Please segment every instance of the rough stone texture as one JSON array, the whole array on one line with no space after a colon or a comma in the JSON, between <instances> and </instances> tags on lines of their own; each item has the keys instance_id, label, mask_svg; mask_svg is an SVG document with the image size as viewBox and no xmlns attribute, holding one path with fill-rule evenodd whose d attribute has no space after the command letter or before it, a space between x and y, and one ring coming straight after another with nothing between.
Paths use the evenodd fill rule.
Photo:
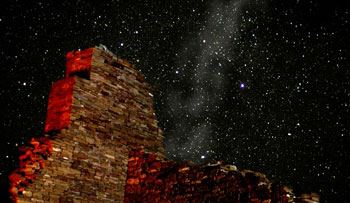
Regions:
<instances>
[{"instance_id":1,"label":"rough stone texture","mask_svg":"<svg viewBox=\"0 0 350 203\"><path fill-rule=\"evenodd\" d=\"M70 121L71 110L73 97L73 88L77 77L70 77L58 81L53 84L51 88L47 110L47 115L45 127L45 132L47 133L54 130L59 130L63 128L68 128Z\"/></svg>"},{"instance_id":2,"label":"rough stone texture","mask_svg":"<svg viewBox=\"0 0 350 203\"><path fill-rule=\"evenodd\" d=\"M233 166L224 166L220 164L214 164L203 166L194 166L188 163L181 164L165 160L164 154L162 130L158 127L153 106L152 89L135 67L126 61L118 58L102 46L81 51L71 52L67 54L66 78L53 83L50 93L44 137L31 139L30 146L19 147L23 154L20 158L20 168L14 171L10 176L10 195L15 202L171 202L277 202L289 202L293 200L293 194L285 187L271 186L265 176L259 173L248 171L237 172ZM306 200L317 197L310 195L302 197Z\"/></svg>"},{"instance_id":3,"label":"rough stone texture","mask_svg":"<svg viewBox=\"0 0 350 203\"><path fill-rule=\"evenodd\" d=\"M32 193L24 189L32 182L32 181L36 176L36 174L42 170L45 166L45 159L52 153L52 149L51 140L45 137L39 138L33 138L30 142L31 146L22 146L18 148L24 154L19 157L20 161L20 168L14 171L9 177L10 188L9 191L13 200L17 202L17 194L20 193L27 197L31 197Z\"/></svg>"},{"instance_id":4,"label":"rough stone texture","mask_svg":"<svg viewBox=\"0 0 350 203\"><path fill-rule=\"evenodd\" d=\"M263 174L250 171L237 171L234 166L224 165L220 163L200 166L195 166L185 162L181 164L170 161L165 161L155 155L136 150L130 152L124 202L231 202L244 203L248 202L257 203L261 203L293 202L293 195L284 187L271 186L270 182Z\"/></svg>"},{"instance_id":5,"label":"rough stone texture","mask_svg":"<svg viewBox=\"0 0 350 203\"><path fill-rule=\"evenodd\" d=\"M132 65L125 61L117 58L111 53L98 47L83 51L71 52L67 54L67 65L66 78L53 84L49 99L47 120L45 130L45 136L51 138L52 152L45 162L44 166L35 171L35 179L31 178L29 183L24 182L26 175L22 172L14 172L11 179L11 193L15 201L18 197L19 202L80 202L84 201L99 202L123 202L129 150L141 148L148 152L154 152L163 158L164 154L162 131L159 129L153 108L153 100L150 86L146 84L144 78Z\"/></svg>"},{"instance_id":6,"label":"rough stone texture","mask_svg":"<svg viewBox=\"0 0 350 203\"><path fill-rule=\"evenodd\" d=\"M90 74L92 58L94 48L90 48L82 51L69 52L66 56L67 63L66 64L66 78L73 75L78 75L81 77L88 79L90 78Z\"/></svg>"}]
</instances>

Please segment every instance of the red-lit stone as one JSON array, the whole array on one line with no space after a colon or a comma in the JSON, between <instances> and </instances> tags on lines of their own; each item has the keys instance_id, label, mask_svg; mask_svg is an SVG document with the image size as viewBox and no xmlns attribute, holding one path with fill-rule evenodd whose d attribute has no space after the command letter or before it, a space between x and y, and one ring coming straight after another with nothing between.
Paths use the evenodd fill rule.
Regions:
<instances>
[{"instance_id":1,"label":"red-lit stone","mask_svg":"<svg viewBox=\"0 0 350 203\"><path fill-rule=\"evenodd\" d=\"M93 52L93 48L91 48L81 51L74 51L67 53L66 57L67 61L66 66L66 78L67 78L73 75L82 75L82 74L89 78L90 76L91 61Z\"/></svg>"},{"instance_id":2,"label":"red-lit stone","mask_svg":"<svg viewBox=\"0 0 350 203\"><path fill-rule=\"evenodd\" d=\"M222 165L219 164L210 166L194 166L187 163L178 163L158 160L156 154L148 154L140 150L130 151L125 190L124 202L180 202L235 202L239 203L252 202L258 202L287 203L288 201L285 196L286 193L283 188L278 188L271 190L267 179L255 172L249 171L243 171L243 172L224 170ZM274 196L273 200L271 202L271 196Z\"/></svg>"},{"instance_id":3,"label":"red-lit stone","mask_svg":"<svg viewBox=\"0 0 350 203\"><path fill-rule=\"evenodd\" d=\"M19 192L23 192L25 188L29 183L28 181L33 179L36 177L36 173L43 169L45 165L44 158L52 153L52 149L51 140L45 137L39 138L32 138L29 143L33 146L23 146L19 148L24 154L19 157L20 161L20 165L19 169L15 170L9 177L9 181L10 185L9 191L11 195L11 199L15 202L18 202L17 196Z\"/></svg>"},{"instance_id":4,"label":"red-lit stone","mask_svg":"<svg viewBox=\"0 0 350 203\"><path fill-rule=\"evenodd\" d=\"M162 146L162 132L158 127L156 118L153 112L152 91L145 81L141 74L136 71L134 66L123 60L117 58L104 49L98 47L82 51L71 52L67 54L66 78L57 82L52 85L49 101L45 131L48 137L34 138L30 141L30 146L20 147L20 167L9 176L11 197L16 203L18 195L21 202L39 201L44 202L73 202L77 201L94 202L166 202L233 202L240 203L251 202L274 203L284 203L288 202L287 189L278 187L272 188L268 180L254 171L239 172L225 166L220 163L200 166L195 166L189 162L177 163L164 159L165 151ZM73 91L76 96L80 95L87 97L79 102L85 107L81 111L77 111L78 115L72 115ZM90 79L91 62L94 58L94 75L89 82L84 81L75 83L76 76ZM55 139L55 151L53 152L50 138ZM52 133L68 126L70 130ZM71 117L81 119L71 121ZM88 116L81 117L80 112ZM48 159L52 151L54 155ZM46 163L47 169L42 171ZM145 152L136 148L142 148Z\"/></svg>"},{"instance_id":5,"label":"red-lit stone","mask_svg":"<svg viewBox=\"0 0 350 203\"><path fill-rule=\"evenodd\" d=\"M45 128L46 133L53 130L59 130L68 127L70 120L71 109L73 97L73 88L76 79L75 76L60 80L56 82L52 85L48 104L46 121Z\"/></svg>"}]
</instances>

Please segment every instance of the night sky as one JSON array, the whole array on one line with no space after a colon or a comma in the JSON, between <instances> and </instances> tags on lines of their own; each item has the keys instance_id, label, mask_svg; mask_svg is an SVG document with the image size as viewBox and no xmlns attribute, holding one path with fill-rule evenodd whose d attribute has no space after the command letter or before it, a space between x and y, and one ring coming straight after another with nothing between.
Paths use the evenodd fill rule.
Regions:
<instances>
[{"instance_id":1,"label":"night sky","mask_svg":"<svg viewBox=\"0 0 350 203\"><path fill-rule=\"evenodd\" d=\"M350 135L349 131L350 79L349 63L350 45L350 9L341 1L266 0L216 1L175 0L155 1L150 0L136 1L63 1L59 4L13 0L0 3L1 61L0 117L1 123L0 159L1 195L7 195L7 177L19 164L18 146L25 144L33 137L43 136L49 90L52 83L64 77L66 53L72 50L83 49L103 44L118 56L131 62L144 74L154 90L155 107L159 121L166 137L165 146L168 158L181 161L188 160L203 164L220 160L228 164L235 164L240 170L247 169L261 172L274 182L292 187L295 192L318 192L322 202L349 202L350 168Z\"/></svg>"}]
</instances>

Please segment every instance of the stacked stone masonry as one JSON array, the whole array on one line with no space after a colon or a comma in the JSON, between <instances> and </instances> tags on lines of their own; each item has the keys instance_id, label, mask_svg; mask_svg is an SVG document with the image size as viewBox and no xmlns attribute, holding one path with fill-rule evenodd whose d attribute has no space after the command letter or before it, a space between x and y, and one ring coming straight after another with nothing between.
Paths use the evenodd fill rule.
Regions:
<instances>
[{"instance_id":1,"label":"stacked stone masonry","mask_svg":"<svg viewBox=\"0 0 350 203\"><path fill-rule=\"evenodd\" d=\"M247 170L240 172L233 166L227 165L223 165L219 162L215 164L211 164L200 166L196 166L185 162L180 164L170 161L165 161L158 158L155 154L151 154L138 150L130 152L128 167L128 177L126 183L124 202L184 202L228 202L245 203L249 202L256 203L264 203L293 202L292 193L288 192L287 188L275 186L271 187L269 180L263 174Z\"/></svg>"},{"instance_id":2,"label":"stacked stone masonry","mask_svg":"<svg viewBox=\"0 0 350 203\"><path fill-rule=\"evenodd\" d=\"M216 202L220 201L237 202L287 202L291 201L290 195L284 187L271 187L267 179L259 173L247 172L240 172L226 168L220 164L203 166L194 166L187 163L180 164L165 160L164 154L162 130L158 126L153 105L153 96L151 87L147 84L143 76L128 62L118 58L111 52L100 46L81 51L67 53L67 62L65 78L54 83L50 91L44 137L38 138L33 138L28 146L19 147L23 154L20 158L20 168L14 171L9 177L11 198L15 202L170 202Z\"/></svg>"}]
</instances>

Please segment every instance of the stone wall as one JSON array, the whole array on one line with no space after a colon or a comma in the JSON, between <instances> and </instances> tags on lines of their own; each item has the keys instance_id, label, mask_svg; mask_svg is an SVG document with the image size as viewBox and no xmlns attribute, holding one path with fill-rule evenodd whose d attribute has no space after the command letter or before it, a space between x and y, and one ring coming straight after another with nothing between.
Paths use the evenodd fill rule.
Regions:
<instances>
[{"instance_id":1,"label":"stone wall","mask_svg":"<svg viewBox=\"0 0 350 203\"><path fill-rule=\"evenodd\" d=\"M45 136L50 144L49 156L41 156L39 152L31 153L39 156L43 165L30 170L35 162L28 157L29 161L21 164L21 169L17 170L10 176L12 198L21 202L80 202L86 201L97 202L123 202L129 151L133 149L141 148L148 152L157 153L160 157L164 157L163 139L162 132L157 125L157 121L153 108L152 90L140 73L136 71L134 66L123 60L119 59L101 47L96 47L81 51L71 52L67 54L66 78L56 82L52 86L49 98L48 111L45 128ZM28 146L24 151L24 154L33 149Z\"/></svg>"},{"instance_id":2,"label":"stone wall","mask_svg":"<svg viewBox=\"0 0 350 203\"><path fill-rule=\"evenodd\" d=\"M224 165L220 163L197 166L186 163L177 163L170 161L165 161L154 154L146 153L141 150L130 151L124 202L197 202L226 202L245 203L249 202L254 203L285 203L293 201L293 194L289 192L286 187L271 186L270 182L263 174L247 170L239 172L234 166Z\"/></svg>"},{"instance_id":3,"label":"stone wall","mask_svg":"<svg viewBox=\"0 0 350 203\"><path fill-rule=\"evenodd\" d=\"M102 46L68 53L65 78L54 83L51 88L48 105L44 136L39 138L33 138L28 145L18 148L24 153L20 157L20 168L14 171L9 178L11 199L17 202L199 202L253 202L272 203L297 202L309 202L318 198L316 194L306 195L296 200L291 191L285 187L272 186L266 177L262 174L250 171L237 171L234 166L225 166L220 163L196 166L187 162L183 163L176 163L165 159L164 154L162 130L158 127L153 104L152 88L145 82L144 77L128 62L118 58Z\"/></svg>"}]
</instances>

